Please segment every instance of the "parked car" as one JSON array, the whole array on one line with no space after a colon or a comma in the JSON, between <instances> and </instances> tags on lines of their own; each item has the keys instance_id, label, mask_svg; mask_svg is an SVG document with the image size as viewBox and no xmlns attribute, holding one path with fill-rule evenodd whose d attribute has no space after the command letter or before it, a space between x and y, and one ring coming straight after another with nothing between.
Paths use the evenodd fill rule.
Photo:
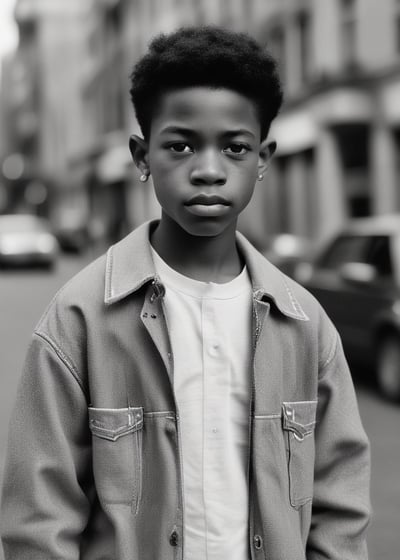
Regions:
<instances>
[{"instance_id":1,"label":"parked car","mask_svg":"<svg viewBox=\"0 0 400 560\"><path fill-rule=\"evenodd\" d=\"M88 248L90 241L88 225L82 224L70 225L64 224L56 229L55 234L62 250L68 253L82 253Z\"/></svg>"},{"instance_id":2,"label":"parked car","mask_svg":"<svg viewBox=\"0 0 400 560\"><path fill-rule=\"evenodd\" d=\"M285 233L270 236L266 247L261 251L266 258L286 274L292 277L294 277L297 266L301 261L309 260L311 252L310 243L304 238L293 234Z\"/></svg>"},{"instance_id":3,"label":"parked car","mask_svg":"<svg viewBox=\"0 0 400 560\"><path fill-rule=\"evenodd\" d=\"M51 268L54 264L56 260L58 252L58 243L51 230L49 222L45 219L33 215L11 214L9 215L0 215L0 265L39 265Z\"/></svg>"},{"instance_id":4,"label":"parked car","mask_svg":"<svg viewBox=\"0 0 400 560\"><path fill-rule=\"evenodd\" d=\"M328 244L312 264L298 265L296 277L320 302L340 332L348 359L368 367L372 364L378 385L383 395L392 400L400 401L400 215L391 215L354 220Z\"/></svg>"}]
</instances>

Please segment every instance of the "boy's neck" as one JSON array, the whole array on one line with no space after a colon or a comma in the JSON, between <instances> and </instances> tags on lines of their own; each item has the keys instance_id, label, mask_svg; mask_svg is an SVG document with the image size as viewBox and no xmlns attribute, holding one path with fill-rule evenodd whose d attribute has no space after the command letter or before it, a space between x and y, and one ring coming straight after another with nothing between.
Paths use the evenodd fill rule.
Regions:
<instances>
[{"instance_id":1,"label":"boy's neck","mask_svg":"<svg viewBox=\"0 0 400 560\"><path fill-rule=\"evenodd\" d=\"M219 235L211 237L190 235L172 220L164 215L151 236L151 244L163 260L172 268L184 275L199 281L222 283L228 282L240 274L244 264L237 250L235 233L236 223L232 225Z\"/></svg>"}]
</instances>

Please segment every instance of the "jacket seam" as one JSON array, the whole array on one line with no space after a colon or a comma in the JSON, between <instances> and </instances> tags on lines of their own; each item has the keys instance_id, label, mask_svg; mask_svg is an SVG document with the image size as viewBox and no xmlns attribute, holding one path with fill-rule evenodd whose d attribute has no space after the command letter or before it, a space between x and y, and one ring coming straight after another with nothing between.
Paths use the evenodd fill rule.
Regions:
<instances>
[{"instance_id":1,"label":"jacket seam","mask_svg":"<svg viewBox=\"0 0 400 560\"><path fill-rule=\"evenodd\" d=\"M323 370L331 363L334 358L335 357L338 345L338 341L339 337L337 332L335 332L333 343L332 343L327 357L320 367L320 378L324 377L323 376Z\"/></svg>"},{"instance_id":2,"label":"jacket seam","mask_svg":"<svg viewBox=\"0 0 400 560\"><path fill-rule=\"evenodd\" d=\"M106 263L106 288L105 292L106 298L107 300L111 298L112 296L112 279L111 279L113 264L113 247L112 245L109 249L107 256Z\"/></svg>"},{"instance_id":3,"label":"jacket seam","mask_svg":"<svg viewBox=\"0 0 400 560\"><path fill-rule=\"evenodd\" d=\"M86 399L87 395L85 390L80 379L77 369L73 363L70 359L54 340L48 335L42 332L36 331L35 330L34 334L45 341L49 345L59 358L66 367L79 386Z\"/></svg>"},{"instance_id":4,"label":"jacket seam","mask_svg":"<svg viewBox=\"0 0 400 560\"><path fill-rule=\"evenodd\" d=\"M38 328L42 325L49 313L53 306L55 302L68 286L71 282L71 280L61 287L53 297L49 303L38 323L36 328Z\"/></svg>"},{"instance_id":5,"label":"jacket seam","mask_svg":"<svg viewBox=\"0 0 400 560\"><path fill-rule=\"evenodd\" d=\"M282 275L283 283L290 300L293 307L298 317L304 320L309 320L309 318L305 313L303 309L291 290L289 285L284 275Z\"/></svg>"}]
</instances>

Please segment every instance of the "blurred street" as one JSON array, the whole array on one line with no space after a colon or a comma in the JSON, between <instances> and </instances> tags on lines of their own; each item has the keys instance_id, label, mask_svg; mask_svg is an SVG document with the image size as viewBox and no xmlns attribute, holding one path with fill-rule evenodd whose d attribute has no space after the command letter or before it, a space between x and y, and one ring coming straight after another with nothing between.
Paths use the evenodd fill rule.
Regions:
<instances>
[{"instance_id":1,"label":"blurred street","mask_svg":"<svg viewBox=\"0 0 400 560\"><path fill-rule=\"evenodd\" d=\"M389 404L376 395L373 389L357 386L357 391L362 419L371 443L372 468L371 494L373 510L373 518L369 533L369 554L370 560L395 560L399 558L399 547L400 541L399 532L400 491L399 476L400 454L399 437L398 433L400 424L400 406Z\"/></svg>"},{"instance_id":2,"label":"blurred street","mask_svg":"<svg viewBox=\"0 0 400 560\"><path fill-rule=\"evenodd\" d=\"M0 271L0 315L2 319L0 326L0 370L2 374L0 397L0 475L2 479L9 416L12 408L18 381L31 332L55 292L73 275L95 256L93 253L83 257L62 256L54 272L35 270L29 272L8 270ZM372 498L374 509L374 517L370 532L370 560L397 560L399 552L398 513L400 509L400 487L398 477L400 461L400 447L398 443L398 427L400 423L400 407L389 404L377 396L373 388L363 384L358 389L359 403L364 424L372 443Z\"/></svg>"},{"instance_id":3,"label":"blurred street","mask_svg":"<svg viewBox=\"0 0 400 560\"><path fill-rule=\"evenodd\" d=\"M3 477L4 455L6 445L9 419L16 393L17 386L31 334L41 315L53 296L63 284L83 267L90 257L62 256L54 271L50 272L37 269L28 272L24 269L18 270L0 270L0 292L2 296L0 300L0 369L1 373L0 392L0 481Z\"/></svg>"}]
</instances>

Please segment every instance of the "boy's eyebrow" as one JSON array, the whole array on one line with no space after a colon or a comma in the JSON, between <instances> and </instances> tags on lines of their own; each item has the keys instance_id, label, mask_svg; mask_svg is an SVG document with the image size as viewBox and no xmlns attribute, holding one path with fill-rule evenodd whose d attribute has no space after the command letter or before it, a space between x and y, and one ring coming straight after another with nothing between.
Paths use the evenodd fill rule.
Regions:
<instances>
[{"instance_id":1,"label":"boy's eyebrow","mask_svg":"<svg viewBox=\"0 0 400 560\"><path fill-rule=\"evenodd\" d=\"M187 127L170 125L165 128L161 130L161 134L173 133L178 134L192 136L199 135L198 131L192 129ZM252 132L248 130L243 128L238 128L240 129L228 130L222 132L221 136L226 137L232 137L240 135L246 135L255 138L255 136Z\"/></svg>"},{"instance_id":2,"label":"boy's eyebrow","mask_svg":"<svg viewBox=\"0 0 400 560\"><path fill-rule=\"evenodd\" d=\"M173 133L185 135L192 135L197 133L192 129L180 126L173 126L171 125L161 130L161 134L166 133Z\"/></svg>"},{"instance_id":3,"label":"boy's eyebrow","mask_svg":"<svg viewBox=\"0 0 400 560\"><path fill-rule=\"evenodd\" d=\"M255 138L255 136L252 132L248 130L243 128L239 128L239 129L225 131L222 136L233 137L231 136L246 135Z\"/></svg>"}]
</instances>

